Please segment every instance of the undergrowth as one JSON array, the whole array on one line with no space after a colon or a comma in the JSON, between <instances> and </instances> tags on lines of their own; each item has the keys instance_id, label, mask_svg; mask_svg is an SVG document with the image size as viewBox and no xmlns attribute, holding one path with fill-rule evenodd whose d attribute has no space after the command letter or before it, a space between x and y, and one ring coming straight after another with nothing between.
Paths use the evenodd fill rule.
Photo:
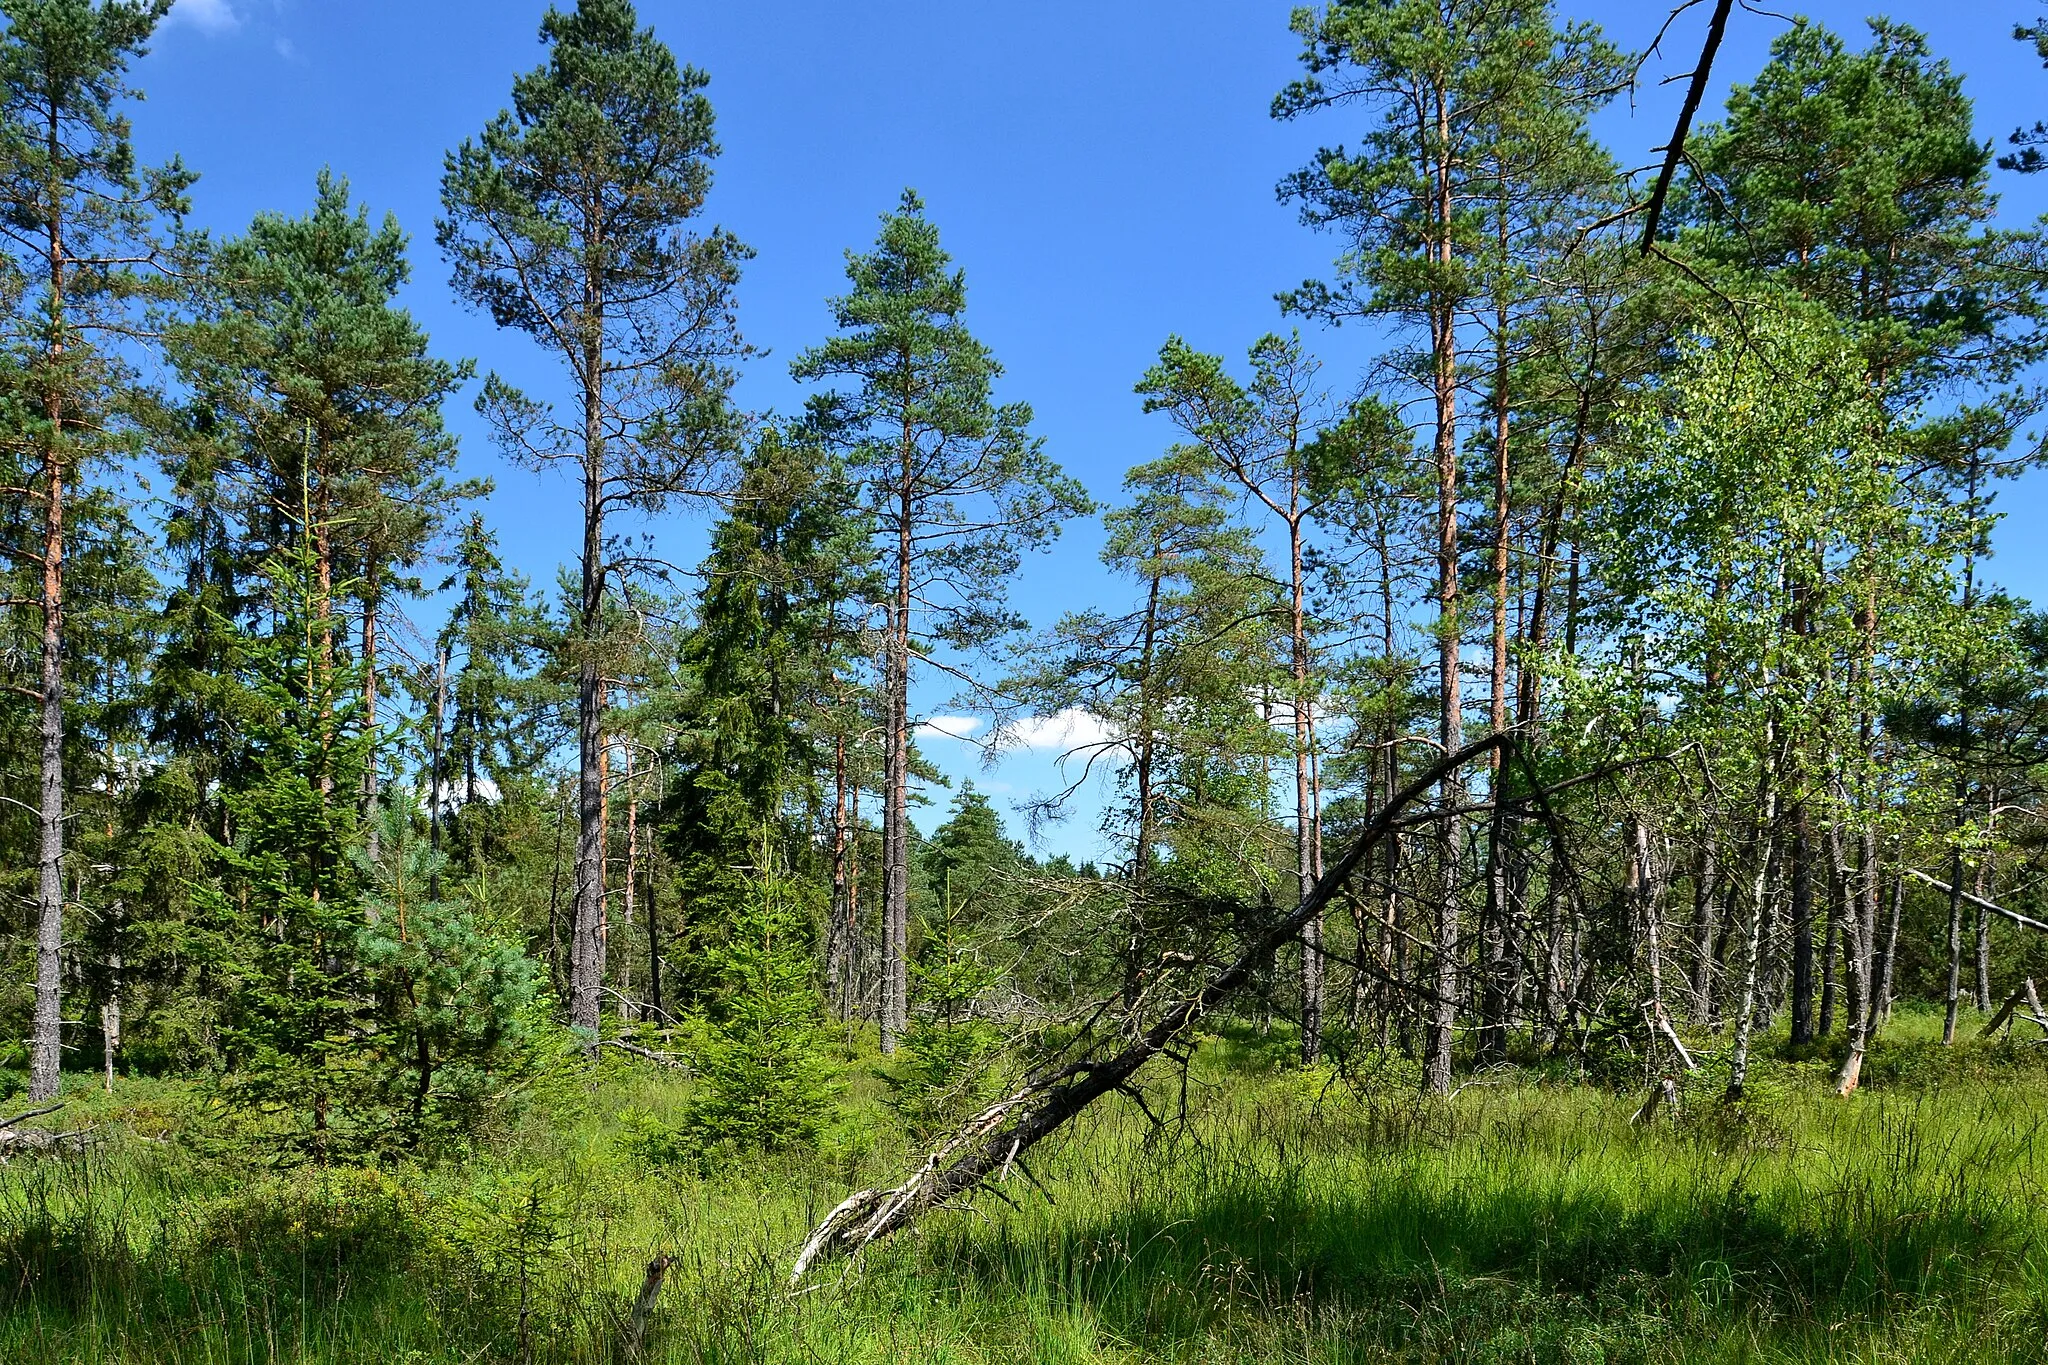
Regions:
<instances>
[{"instance_id":1,"label":"undergrowth","mask_svg":"<svg viewBox=\"0 0 2048 1365\"><path fill-rule=\"evenodd\" d=\"M2037 1361L2048 1346L2048 1207L2037 1150L2048 1115L2048 1050L2021 1040L1939 1047L1921 1020L1902 1018L1850 1101L1831 1096L1826 1056L1766 1060L1748 1103L1731 1110L1711 1094L1712 1060L1676 1118L1631 1124L1642 1097L1510 1070L1476 1076L1449 1104L1420 1101L1400 1065L1340 1081L1274 1064L1272 1040L1234 1029L1204 1044L1186 1089L1163 1085L1151 1104L1164 1129L1122 1100L1092 1113L988 1195L793 1295L783 1286L790 1253L806 1228L854 1185L893 1172L907 1152L883 1114L874 1058L848 1058L846 1118L816 1151L705 1165L663 1161L645 1138L690 1109L690 1083L622 1057L533 1097L523 1121L465 1156L381 1169L277 1168L221 1142L188 1141L208 1120L194 1093L173 1082L124 1081L111 1101L81 1086L63 1116L114 1135L80 1159L19 1159L0 1173L0 1360L12 1362L594 1362L632 1359L625 1322L649 1258L676 1258L638 1359L667 1362L1279 1362Z\"/></svg>"}]
</instances>

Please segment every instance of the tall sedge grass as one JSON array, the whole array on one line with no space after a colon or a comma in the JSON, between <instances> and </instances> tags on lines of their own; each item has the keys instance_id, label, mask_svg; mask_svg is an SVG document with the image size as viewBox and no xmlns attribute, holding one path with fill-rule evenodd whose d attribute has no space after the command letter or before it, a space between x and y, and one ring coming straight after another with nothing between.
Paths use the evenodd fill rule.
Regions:
<instances>
[{"instance_id":1,"label":"tall sedge grass","mask_svg":"<svg viewBox=\"0 0 2048 1365\"><path fill-rule=\"evenodd\" d=\"M2048 1203L2038 1151L2048 1114L2048 1065L2028 1043L1938 1049L1910 1019L1873 1061L1871 1089L1843 1103L1826 1092L1827 1058L1775 1062L1751 1105L1727 1110L1703 1078L1676 1123L1630 1124L1640 1098L1508 1072L1479 1077L1448 1105L1417 1101L1400 1075L1361 1089L1268 1065L1255 1039L1218 1040L1203 1050L1182 1120L1177 1090L1153 1101L1175 1120L1160 1132L1128 1103L1101 1110L987 1196L793 1297L782 1288L790 1247L850 1183L894 1169L902 1151L856 1132L826 1155L711 1173L648 1165L634 1155L633 1130L684 1102L678 1083L621 1068L537 1106L532 1124L474 1159L419 1169L279 1172L143 1137L109 1143L80 1161L18 1161L0 1173L0 1360L176 1363L509 1361L592 1362L628 1359L622 1324L649 1256L677 1257L641 1357L650 1361L1258 1361L2038 1361L2048 1347ZM140 1086L124 1112L178 1123L178 1089Z\"/></svg>"}]
</instances>

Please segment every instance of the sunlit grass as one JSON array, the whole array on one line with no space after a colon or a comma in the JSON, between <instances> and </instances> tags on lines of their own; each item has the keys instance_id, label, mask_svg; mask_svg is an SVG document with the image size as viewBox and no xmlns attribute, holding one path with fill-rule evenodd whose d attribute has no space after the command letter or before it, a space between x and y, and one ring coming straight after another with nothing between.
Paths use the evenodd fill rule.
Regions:
<instances>
[{"instance_id":1,"label":"sunlit grass","mask_svg":"<svg viewBox=\"0 0 2048 1365\"><path fill-rule=\"evenodd\" d=\"M1420 1102L1397 1066L1361 1089L1278 1065L1285 1041L1234 1033L1205 1047L1182 1114L1177 1087L1155 1098L1164 1133L1124 1102L1097 1112L969 1211L944 1213L851 1271L791 1297L782 1288L789 1252L807 1226L856 1181L891 1171L903 1156L863 1074L853 1076L862 1114L819 1156L714 1172L648 1166L630 1153L623 1116L679 1113L687 1083L620 1065L538 1097L526 1123L474 1158L403 1170L275 1172L172 1142L118 1140L79 1162L17 1162L0 1174L0 1360L135 1362L624 1360L623 1322L649 1256L677 1256L643 1358L658 1361L2035 1361L2048 1345L2048 1203L2037 1153L2048 1114L2048 1051L2023 1040L1941 1049L1923 1017L1902 1017L1856 1098L1831 1097L1829 1056L1764 1064L1748 1106L1721 1106L1711 1072L1689 1089L1680 1121L1631 1124L1640 1096L1500 1073L1480 1077L1448 1105ZM194 1121L182 1088L132 1083L114 1105L80 1093L78 1109L130 1115L146 1139Z\"/></svg>"}]
</instances>

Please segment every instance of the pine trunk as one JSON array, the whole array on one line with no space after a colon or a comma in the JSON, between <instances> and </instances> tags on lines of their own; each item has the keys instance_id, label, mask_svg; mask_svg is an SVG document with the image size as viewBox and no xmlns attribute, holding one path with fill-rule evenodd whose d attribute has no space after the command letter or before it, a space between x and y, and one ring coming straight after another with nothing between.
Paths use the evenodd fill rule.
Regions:
<instances>
[{"instance_id":1,"label":"pine trunk","mask_svg":"<svg viewBox=\"0 0 2048 1365\"><path fill-rule=\"evenodd\" d=\"M1435 460L1438 498L1436 526L1439 740L1443 754L1456 753L1462 741L1458 516L1459 470L1457 431L1456 317L1449 303L1433 304L1432 337ZM1424 1087L1428 1094L1446 1096L1451 1091L1454 1040L1458 1011L1461 924L1458 820L1447 813L1440 819L1437 842L1439 885L1435 921L1435 970L1425 1050ZM1439 266L1448 269L1453 259L1451 165L1442 160L1434 169L1436 252ZM1462 782L1452 769L1442 780L1438 799L1446 812L1462 803ZM1439 91L1435 112L1440 147L1449 147L1449 106Z\"/></svg>"},{"instance_id":2,"label":"pine trunk","mask_svg":"<svg viewBox=\"0 0 2048 1365\"><path fill-rule=\"evenodd\" d=\"M834 1010L841 1024L850 1019L853 995L850 973L851 952L854 930L847 893L848 853L848 773L846 736L842 733L834 737L833 800L833 832L826 972L827 985Z\"/></svg>"},{"instance_id":3,"label":"pine trunk","mask_svg":"<svg viewBox=\"0 0 2048 1365\"><path fill-rule=\"evenodd\" d=\"M380 858L378 823L374 818L380 787L378 745L378 656L379 566L373 556L367 569L361 630L362 702L362 727L369 741L365 748L360 815L366 831L366 854L374 862Z\"/></svg>"},{"instance_id":4,"label":"pine trunk","mask_svg":"<svg viewBox=\"0 0 2048 1365\"><path fill-rule=\"evenodd\" d=\"M61 1085L61 995L63 924L62 867L65 849L63 673L63 628L65 529L64 408L58 373L64 362L66 251L60 204L52 204L46 239L52 332L44 359L49 368L44 414L47 426L42 450L45 500L41 560L41 618L38 729L39 747L36 969L31 1046L29 1099L36 1101L56 1098ZM52 110L48 139L52 164L60 164L58 120Z\"/></svg>"},{"instance_id":5,"label":"pine trunk","mask_svg":"<svg viewBox=\"0 0 2048 1365\"><path fill-rule=\"evenodd\" d=\"M887 649L886 686L889 716L884 781L884 867L883 944L880 1047L884 1055L894 1053L908 1018L908 902L909 896L907 796L909 777L909 681L913 554L914 444L907 419L901 437L897 517L896 578Z\"/></svg>"},{"instance_id":6,"label":"pine trunk","mask_svg":"<svg viewBox=\"0 0 2048 1365\"><path fill-rule=\"evenodd\" d=\"M1290 632L1296 811L1296 866L1298 903L1307 900L1319 879L1317 786L1313 771L1313 734L1309 658L1305 613L1305 587L1301 520L1297 503L1290 508L1291 615ZM1325 993L1323 945L1323 917L1319 912L1304 925L1301 940L1300 986L1302 1015L1301 1054L1304 1065L1314 1065L1321 1055Z\"/></svg>"},{"instance_id":7,"label":"pine trunk","mask_svg":"<svg viewBox=\"0 0 2048 1365\"><path fill-rule=\"evenodd\" d=\"M581 562L578 676L578 832L570 955L570 1023L586 1033L585 1055L596 1056L603 971L601 938L606 890L603 770L604 754L602 676L598 645L603 626L603 452L602 403L597 377L601 358L593 351L584 358L584 531Z\"/></svg>"}]
</instances>

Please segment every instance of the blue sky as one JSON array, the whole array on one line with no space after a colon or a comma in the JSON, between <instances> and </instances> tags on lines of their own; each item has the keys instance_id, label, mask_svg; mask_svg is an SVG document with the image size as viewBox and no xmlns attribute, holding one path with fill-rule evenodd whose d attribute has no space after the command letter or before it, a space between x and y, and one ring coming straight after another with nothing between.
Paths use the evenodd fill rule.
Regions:
<instances>
[{"instance_id":1,"label":"blue sky","mask_svg":"<svg viewBox=\"0 0 2048 1365\"><path fill-rule=\"evenodd\" d=\"M748 367L741 396L751 408L793 410L801 400L786 363L828 327L824 298L841 290L844 250L866 244L903 186L916 186L970 282L970 323L1008 367L1002 396L1031 402L1049 451L1107 502L1128 466L1156 454L1170 434L1140 411L1131 386L1169 333L1232 355L1281 322L1272 294L1324 269L1334 244L1298 226L1272 186L1319 145L1351 134L1341 121L1276 125L1265 110L1297 67L1286 4L1254 0L1042 0L1032 5L896 0L641 0L641 16L684 60L708 72L723 150L708 214L757 249L741 292L741 325L764 354ZM236 232L260 209L304 210L321 167L333 167L375 212L393 211L414 237L415 278L404 299L446 355L471 357L544 395L557 381L537 351L456 304L431 237L443 154L506 104L512 77L541 60L536 27L546 4L507 0L181 0L135 77L149 97L134 119L145 156L180 154L202 175L194 199L200 224ZM2048 6L2002 0L1912 1L1883 11L1928 33L1936 50L1967 75L1985 138L2048 115L2048 74L2009 31ZM497 480L488 513L513 561L544 585L573 551L577 525L568 485L505 466L463 400L450 408L467 471ZM1637 95L1604 115L1598 128L1625 166L1645 165L1669 131L1679 89L1655 81L1692 65L1705 6L1681 18ZM1096 561L1098 529L1079 524L1016 585L1015 603L1040 624L1116 592ZM2031 480L2006 490L1994 575L2021 594L2048 599L2048 548L2036 532L2048 491ZM947 769L1013 800L1055 782L1048 750L1021 754L985 774L965 745L935 737L925 747ZM1754 73L1783 21L1738 10L1718 63L1711 115L1729 83ZM1598 23L1625 49L1647 44L1667 7L1588 0L1560 11ZM1354 329L1305 333L1337 381L1358 370L1375 339ZM2048 210L2048 180L2000 175L2007 222L2026 222ZM672 558L695 560L702 520L683 514L654 528ZM1859 40L1867 6L1828 2L1801 11ZM1084 806L1046 845L1085 855L1094 846L1092 809Z\"/></svg>"}]
</instances>

